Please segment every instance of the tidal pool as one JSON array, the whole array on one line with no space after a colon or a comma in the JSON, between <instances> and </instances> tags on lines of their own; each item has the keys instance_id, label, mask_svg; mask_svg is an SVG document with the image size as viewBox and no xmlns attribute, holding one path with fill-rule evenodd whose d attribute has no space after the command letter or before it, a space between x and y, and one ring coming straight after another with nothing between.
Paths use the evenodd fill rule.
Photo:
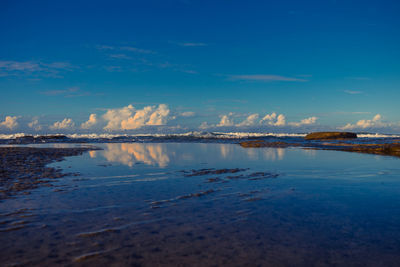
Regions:
<instances>
[{"instance_id":1,"label":"tidal pool","mask_svg":"<svg viewBox=\"0 0 400 267\"><path fill-rule=\"evenodd\" d=\"M57 265L98 266L331 266L398 266L400 262L400 167L399 158L334 151L309 150L298 148L243 148L235 144L191 143L113 143L93 145L104 148L49 165L73 173L79 172L81 176L67 176L54 181L52 187L43 187L32 191L30 195L22 195L0 202L0 265L49 266ZM68 147L77 145L61 144Z\"/></svg>"}]
</instances>

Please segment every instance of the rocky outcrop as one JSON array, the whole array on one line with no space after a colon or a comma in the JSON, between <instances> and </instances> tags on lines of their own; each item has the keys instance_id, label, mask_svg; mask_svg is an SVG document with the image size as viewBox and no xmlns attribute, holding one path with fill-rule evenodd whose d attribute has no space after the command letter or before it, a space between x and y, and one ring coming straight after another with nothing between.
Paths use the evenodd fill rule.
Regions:
<instances>
[{"instance_id":1,"label":"rocky outcrop","mask_svg":"<svg viewBox=\"0 0 400 267\"><path fill-rule=\"evenodd\" d=\"M301 144L297 143L287 142L268 142L261 140L256 140L252 141L240 142L239 145L245 148L261 148L265 147L274 148L299 147L307 149L326 150L331 150L353 152L372 154L400 157L400 143L396 142L383 144L374 143L366 144L355 144L348 142L331 142L327 141L323 142L305 142Z\"/></svg>"},{"instance_id":2,"label":"rocky outcrop","mask_svg":"<svg viewBox=\"0 0 400 267\"><path fill-rule=\"evenodd\" d=\"M61 169L45 166L48 164L56 161L60 161L69 156L76 156L91 150L97 150L99 149L94 147L68 148L49 148L27 147L0 147L0 201L4 199L9 198L20 193L29 194L30 190L42 186L50 186L51 179L60 178L68 175L77 176L73 173L63 173Z\"/></svg>"},{"instance_id":3,"label":"rocky outcrop","mask_svg":"<svg viewBox=\"0 0 400 267\"><path fill-rule=\"evenodd\" d=\"M301 146L301 144L297 143L278 142L269 142L261 140L250 140L252 141L248 141L240 142L239 145L246 148L252 148L265 147L284 148L288 147Z\"/></svg>"},{"instance_id":4,"label":"rocky outcrop","mask_svg":"<svg viewBox=\"0 0 400 267\"><path fill-rule=\"evenodd\" d=\"M307 140L321 140L344 139L352 139L357 138L357 134L349 132L315 132L309 134L304 138Z\"/></svg>"}]
</instances>

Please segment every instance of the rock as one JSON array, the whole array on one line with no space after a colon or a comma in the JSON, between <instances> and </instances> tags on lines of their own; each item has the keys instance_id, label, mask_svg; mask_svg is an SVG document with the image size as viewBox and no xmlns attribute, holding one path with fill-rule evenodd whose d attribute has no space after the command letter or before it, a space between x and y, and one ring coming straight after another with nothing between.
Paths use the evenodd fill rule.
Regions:
<instances>
[{"instance_id":1,"label":"rock","mask_svg":"<svg viewBox=\"0 0 400 267\"><path fill-rule=\"evenodd\" d=\"M352 139L357 138L357 134L349 132L315 132L309 134L304 138L307 140L317 140L336 139Z\"/></svg>"},{"instance_id":2,"label":"rock","mask_svg":"<svg viewBox=\"0 0 400 267\"><path fill-rule=\"evenodd\" d=\"M396 144L359 144L351 145L351 146L344 149L346 151L363 153L374 154L392 156L400 157L400 144L394 143Z\"/></svg>"},{"instance_id":3,"label":"rock","mask_svg":"<svg viewBox=\"0 0 400 267\"><path fill-rule=\"evenodd\" d=\"M33 136L27 135L26 136L18 137L16 137L14 142L12 143L19 144L27 144L34 143L34 139L35 140Z\"/></svg>"},{"instance_id":4,"label":"rock","mask_svg":"<svg viewBox=\"0 0 400 267\"><path fill-rule=\"evenodd\" d=\"M253 141L248 141L240 142L239 145L246 148L251 148L268 147L281 148L285 148L291 146L291 147L296 146L301 146L301 144L300 143L296 143L278 142L269 142L261 140L251 140Z\"/></svg>"},{"instance_id":5,"label":"rock","mask_svg":"<svg viewBox=\"0 0 400 267\"><path fill-rule=\"evenodd\" d=\"M55 161L60 161L69 156L76 156L91 150L98 150L94 147L70 148L52 148L22 147L18 146L16 147L0 147L0 201L14 196L21 193L24 194L28 194L27 192L40 186L50 186L51 179L60 178L67 175L74 175L70 173L63 173L61 169L46 167L46 165Z\"/></svg>"},{"instance_id":6,"label":"rock","mask_svg":"<svg viewBox=\"0 0 400 267\"><path fill-rule=\"evenodd\" d=\"M68 137L64 135L47 135L43 136L39 136L35 138L35 141L41 142L56 141L64 141L68 139Z\"/></svg>"}]
</instances>

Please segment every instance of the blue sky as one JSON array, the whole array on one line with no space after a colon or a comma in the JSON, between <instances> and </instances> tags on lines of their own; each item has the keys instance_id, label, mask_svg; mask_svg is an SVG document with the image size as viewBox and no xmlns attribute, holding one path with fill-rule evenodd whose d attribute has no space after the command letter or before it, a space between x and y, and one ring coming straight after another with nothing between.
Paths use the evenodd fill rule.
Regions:
<instances>
[{"instance_id":1,"label":"blue sky","mask_svg":"<svg viewBox=\"0 0 400 267\"><path fill-rule=\"evenodd\" d=\"M400 3L396 1L208 1L193 0L149 1L0 1L0 91L0 133L27 132L31 133L64 132L183 132L193 130L218 131L247 131L298 132L340 129L375 132L400 133L400 116L398 100L400 96Z\"/></svg>"}]
</instances>

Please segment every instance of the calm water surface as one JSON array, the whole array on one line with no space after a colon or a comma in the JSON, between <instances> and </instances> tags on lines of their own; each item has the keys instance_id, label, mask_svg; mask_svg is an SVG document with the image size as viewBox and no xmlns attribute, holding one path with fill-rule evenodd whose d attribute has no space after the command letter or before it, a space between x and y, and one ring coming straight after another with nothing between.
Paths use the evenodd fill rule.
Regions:
<instances>
[{"instance_id":1,"label":"calm water surface","mask_svg":"<svg viewBox=\"0 0 400 267\"><path fill-rule=\"evenodd\" d=\"M400 266L400 161L396 158L343 152L272 148L243 148L234 144L158 143L114 143L95 145L105 149L70 158L50 165L72 173L79 172L81 176L68 176L54 182L52 187L42 187L25 196L20 196L0 202L0 265L11 265L147 266L327 266ZM206 169L201 172L192 171Z\"/></svg>"}]
</instances>

